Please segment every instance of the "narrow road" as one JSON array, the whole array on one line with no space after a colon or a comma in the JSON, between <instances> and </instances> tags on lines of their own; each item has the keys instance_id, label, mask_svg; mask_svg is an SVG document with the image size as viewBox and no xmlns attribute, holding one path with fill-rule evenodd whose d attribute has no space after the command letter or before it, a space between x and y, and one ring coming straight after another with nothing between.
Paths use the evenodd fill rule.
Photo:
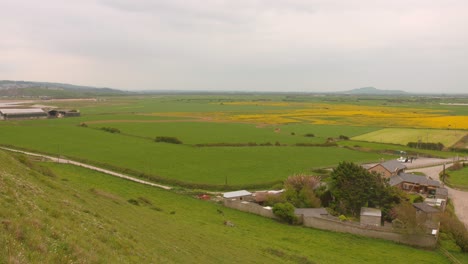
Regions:
<instances>
[{"instance_id":1,"label":"narrow road","mask_svg":"<svg viewBox=\"0 0 468 264\"><path fill-rule=\"evenodd\" d=\"M444 187L448 189L449 198L451 198L455 208L455 212L458 217L460 221L462 221L468 229L468 192L453 189L447 186ZM443 164L438 166L409 170L408 172L416 171L421 172L425 174L433 179L442 181L439 178L439 174L443 169Z\"/></svg>"},{"instance_id":2,"label":"narrow road","mask_svg":"<svg viewBox=\"0 0 468 264\"><path fill-rule=\"evenodd\" d=\"M143 184L168 190L172 189L172 187L154 183L146 181L136 178L120 173L101 168L87 164L67 159L65 159L29 152L4 147L0 147L1 149L13 152L20 153L31 156L44 158L50 160L54 162L60 163L69 164L82 167L110 175L121 178L131 181Z\"/></svg>"}]
</instances>

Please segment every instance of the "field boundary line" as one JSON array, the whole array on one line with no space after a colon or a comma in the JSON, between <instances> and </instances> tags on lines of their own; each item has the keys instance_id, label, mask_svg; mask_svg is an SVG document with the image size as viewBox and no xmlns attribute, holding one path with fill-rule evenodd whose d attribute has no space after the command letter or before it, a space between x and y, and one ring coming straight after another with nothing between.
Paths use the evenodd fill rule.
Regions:
<instances>
[{"instance_id":1,"label":"field boundary line","mask_svg":"<svg viewBox=\"0 0 468 264\"><path fill-rule=\"evenodd\" d=\"M121 178L138 183L147 185L160 188L171 191L172 187L146 181L120 173L98 167L80 162L74 161L69 159L65 159L58 157L54 157L46 155L25 151L4 147L0 147L0 149L23 154L31 156L44 158L56 163L69 164L85 168L103 173L113 176Z\"/></svg>"}]
</instances>

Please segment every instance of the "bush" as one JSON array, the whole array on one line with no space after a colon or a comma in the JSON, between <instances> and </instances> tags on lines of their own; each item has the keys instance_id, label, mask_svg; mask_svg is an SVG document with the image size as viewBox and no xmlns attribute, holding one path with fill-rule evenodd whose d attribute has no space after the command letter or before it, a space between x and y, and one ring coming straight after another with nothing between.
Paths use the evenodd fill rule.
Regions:
<instances>
[{"instance_id":1,"label":"bush","mask_svg":"<svg viewBox=\"0 0 468 264\"><path fill-rule=\"evenodd\" d=\"M419 195L413 200L413 203L417 203L424 202L424 197L423 197Z\"/></svg>"},{"instance_id":2,"label":"bush","mask_svg":"<svg viewBox=\"0 0 468 264\"><path fill-rule=\"evenodd\" d=\"M155 138L156 143L157 142L161 142L175 144L182 144L182 140L181 142L178 138L174 137L163 136L159 136Z\"/></svg>"},{"instance_id":3,"label":"bush","mask_svg":"<svg viewBox=\"0 0 468 264\"><path fill-rule=\"evenodd\" d=\"M341 140L349 140L349 137L344 135L340 135L339 138Z\"/></svg>"},{"instance_id":4,"label":"bush","mask_svg":"<svg viewBox=\"0 0 468 264\"><path fill-rule=\"evenodd\" d=\"M101 130L111 133L120 133L121 131L119 129L110 127L102 127Z\"/></svg>"},{"instance_id":5,"label":"bush","mask_svg":"<svg viewBox=\"0 0 468 264\"><path fill-rule=\"evenodd\" d=\"M277 216L282 220L290 224L293 224L297 222L297 218L295 214L294 213L295 208L294 207L291 203L287 202L283 203L278 203L273 206L273 213Z\"/></svg>"},{"instance_id":6,"label":"bush","mask_svg":"<svg viewBox=\"0 0 468 264\"><path fill-rule=\"evenodd\" d=\"M307 133L309 134L306 134L303 136L308 137L315 137L315 135L311 133Z\"/></svg>"}]
</instances>

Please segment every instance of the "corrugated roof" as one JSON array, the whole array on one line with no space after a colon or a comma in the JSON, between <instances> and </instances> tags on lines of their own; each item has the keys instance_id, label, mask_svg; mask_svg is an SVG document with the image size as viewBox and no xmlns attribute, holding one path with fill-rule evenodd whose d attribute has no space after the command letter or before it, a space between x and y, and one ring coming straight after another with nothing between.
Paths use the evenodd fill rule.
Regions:
<instances>
[{"instance_id":1,"label":"corrugated roof","mask_svg":"<svg viewBox=\"0 0 468 264\"><path fill-rule=\"evenodd\" d=\"M38 108L17 109L15 108L3 108L5 109L0 109L0 113L5 114L21 114L38 113L45 113L42 109Z\"/></svg>"},{"instance_id":2,"label":"corrugated roof","mask_svg":"<svg viewBox=\"0 0 468 264\"><path fill-rule=\"evenodd\" d=\"M252 195L253 194L245 190L240 190L238 191L228 192L223 194L223 197L226 198L234 198L244 196Z\"/></svg>"}]
</instances>

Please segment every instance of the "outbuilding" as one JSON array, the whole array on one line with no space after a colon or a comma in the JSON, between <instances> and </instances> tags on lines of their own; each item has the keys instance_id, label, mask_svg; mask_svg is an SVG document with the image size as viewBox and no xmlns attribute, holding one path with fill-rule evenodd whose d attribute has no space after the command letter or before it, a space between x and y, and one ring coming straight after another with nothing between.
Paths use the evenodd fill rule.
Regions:
<instances>
[{"instance_id":1,"label":"outbuilding","mask_svg":"<svg viewBox=\"0 0 468 264\"><path fill-rule=\"evenodd\" d=\"M240 191L227 192L223 194L223 198L228 199L237 200L248 201L252 201L253 199L252 193L245 190L238 190Z\"/></svg>"},{"instance_id":2,"label":"outbuilding","mask_svg":"<svg viewBox=\"0 0 468 264\"><path fill-rule=\"evenodd\" d=\"M376 226L381 226L381 220L382 214L380 209L364 207L361 208L360 217L360 224L362 225L369 226L367 225Z\"/></svg>"}]
</instances>

